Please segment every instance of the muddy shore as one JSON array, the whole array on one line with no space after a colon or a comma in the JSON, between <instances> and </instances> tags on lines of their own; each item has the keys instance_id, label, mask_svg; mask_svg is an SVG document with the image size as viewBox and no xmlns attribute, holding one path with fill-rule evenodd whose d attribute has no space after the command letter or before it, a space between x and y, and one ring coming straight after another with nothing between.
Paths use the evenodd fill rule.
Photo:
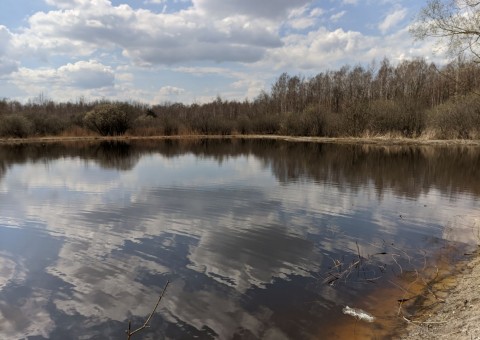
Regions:
<instances>
[{"instance_id":1,"label":"muddy shore","mask_svg":"<svg viewBox=\"0 0 480 340\"><path fill-rule=\"evenodd\" d=\"M480 140L466 140L462 139L448 140L438 140L418 138L409 138L365 137L339 137L335 138L325 137L302 137L274 135L227 135L223 136L209 135L189 135L167 136L131 136L127 135L121 136L99 136L93 135L91 136L62 136L40 137L18 138L0 138L0 143L36 143L57 142L102 141L154 140L183 139L258 139L279 140L297 142L337 143L340 144L365 144L385 146L394 145L453 145L480 146Z\"/></svg>"}]
</instances>

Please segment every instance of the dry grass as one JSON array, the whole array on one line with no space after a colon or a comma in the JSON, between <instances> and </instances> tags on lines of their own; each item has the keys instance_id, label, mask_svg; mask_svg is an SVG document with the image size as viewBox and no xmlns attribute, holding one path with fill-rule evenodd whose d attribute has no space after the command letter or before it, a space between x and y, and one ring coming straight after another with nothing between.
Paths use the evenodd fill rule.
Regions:
<instances>
[{"instance_id":1,"label":"dry grass","mask_svg":"<svg viewBox=\"0 0 480 340\"><path fill-rule=\"evenodd\" d=\"M301 137L277 135L258 135L254 134L248 135L240 135L236 134L228 135L211 135L195 134L188 131L184 131L180 134L172 136L154 135L147 135L141 136L128 134L123 136L101 136L90 131L80 128L75 128L64 132L61 136L37 136L25 138L0 138L0 143L51 142L74 141L113 140L153 140L184 139L258 139L279 140L293 142L308 142L325 143L348 144L381 145L389 146L394 145L461 145L480 146L480 139L471 140L461 139L443 140L416 138L392 138L386 135L366 138L364 137Z\"/></svg>"}]
</instances>

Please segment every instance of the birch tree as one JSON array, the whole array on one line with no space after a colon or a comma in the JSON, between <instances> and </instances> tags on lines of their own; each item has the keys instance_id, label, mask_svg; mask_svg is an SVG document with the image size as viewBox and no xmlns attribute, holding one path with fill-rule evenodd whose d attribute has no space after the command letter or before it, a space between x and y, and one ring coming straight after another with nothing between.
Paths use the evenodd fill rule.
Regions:
<instances>
[{"instance_id":1,"label":"birch tree","mask_svg":"<svg viewBox=\"0 0 480 340\"><path fill-rule=\"evenodd\" d=\"M476 62L480 62L480 1L476 0L429 0L426 5L419 13L411 29L411 33L418 39L423 40L430 37L435 38L441 43L445 43L451 56L461 56L465 54L471 54Z\"/></svg>"}]
</instances>

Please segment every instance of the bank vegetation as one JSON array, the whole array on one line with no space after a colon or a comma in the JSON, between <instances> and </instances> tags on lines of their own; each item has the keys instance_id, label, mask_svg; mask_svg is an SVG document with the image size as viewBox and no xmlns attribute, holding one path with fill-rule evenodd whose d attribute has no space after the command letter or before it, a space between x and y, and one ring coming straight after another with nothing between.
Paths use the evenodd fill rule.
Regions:
<instances>
[{"instance_id":1,"label":"bank vegetation","mask_svg":"<svg viewBox=\"0 0 480 340\"><path fill-rule=\"evenodd\" d=\"M312 77L282 73L268 91L263 92L253 100L235 101L219 98L204 104L161 103L153 106L135 102L92 101L78 100L74 102L58 103L41 96L24 103L7 99L0 100L0 137L21 138L43 136L128 135L142 136L183 135L246 135L250 134L333 137L372 137L377 136L440 139L480 139L480 64L460 58L440 68L424 59L406 60L394 65L387 59L368 67L360 66L345 66L339 69L322 72Z\"/></svg>"}]
</instances>

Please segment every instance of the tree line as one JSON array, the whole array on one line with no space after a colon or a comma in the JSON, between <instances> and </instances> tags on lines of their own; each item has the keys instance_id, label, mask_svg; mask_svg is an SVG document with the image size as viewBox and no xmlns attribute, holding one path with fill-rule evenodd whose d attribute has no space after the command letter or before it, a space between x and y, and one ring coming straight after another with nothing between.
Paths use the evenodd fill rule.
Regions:
<instances>
[{"instance_id":1,"label":"tree line","mask_svg":"<svg viewBox=\"0 0 480 340\"><path fill-rule=\"evenodd\" d=\"M272 85L270 91L264 91L252 100L225 100L219 97L209 103L199 104L166 103L155 105L131 102L91 101L79 100L75 102L58 103L40 96L25 103L6 99L0 100L0 137L19 137L57 135L83 135L87 134L116 135L126 134L143 136L162 135L192 135L268 134L337 137L351 136L356 137L379 136L441 138L480 138L480 65L474 61L458 58L453 62L440 67L423 59L405 60L395 64L386 59L377 64L373 63L369 66L347 66L323 72L311 77L282 73Z\"/></svg>"}]
</instances>

